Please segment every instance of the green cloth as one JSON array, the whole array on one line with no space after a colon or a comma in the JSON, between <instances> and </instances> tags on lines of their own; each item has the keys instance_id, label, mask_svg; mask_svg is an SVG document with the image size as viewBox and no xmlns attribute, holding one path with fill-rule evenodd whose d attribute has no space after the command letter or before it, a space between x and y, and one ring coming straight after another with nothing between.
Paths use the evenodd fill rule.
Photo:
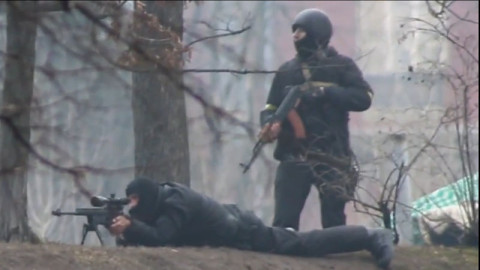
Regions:
<instances>
[{"instance_id":1,"label":"green cloth","mask_svg":"<svg viewBox=\"0 0 480 270\"><path fill-rule=\"evenodd\" d=\"M429 194L418 199L412 203L412 217L418 217L422 213L427 212L432 209L445 207L459 204L466 201L470 200L472 194L474 200L478 202L478 172L473 177L473 182L467 177L461 179L449 185L443 187ZM473 183L473 191L471 189Z\"/></svg>"},{"instance_id":2,"label":"green cloth","mask_svg":"<svg viewBox=\"0 0 480 270\"><path fill-rule=\"evenodd\" d=\"M439 189L412 202L411 218L412 224L412 236L413 244L419 244L417 245L425 244L419 228L418 219L423 213L426 213L433 209L437 209L460 204L471 199L471 195L473 195L473 200L478 202L478 171L473 177L473 181L468 177L463 178L453 183ZM392 227L394 221L392 217Z\"/></svg>"}]
</instances>

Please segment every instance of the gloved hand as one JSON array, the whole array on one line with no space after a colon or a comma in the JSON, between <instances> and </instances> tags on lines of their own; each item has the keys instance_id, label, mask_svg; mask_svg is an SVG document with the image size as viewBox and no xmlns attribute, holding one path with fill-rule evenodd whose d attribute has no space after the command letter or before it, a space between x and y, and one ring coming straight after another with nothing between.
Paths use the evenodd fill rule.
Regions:
<instances>
[{"instance_id":1,"label":"gloved hand","mask_svg":"<svg viewBox=\"0 0 480 270\"><path fill-rule=\"evenodd\" d=\"M279 122L276 122L272 123L268 123L264 126L263 127L258 136L261 140L267 143L273 142L278 136L281 130L281 123Z\"/></svg>"},{"instance_id":2,"label":"gloved hand","mask_svg":"<svg viewBox=\"0 0 480 270\"><path fill-rule=\"evenodd\" d=\"M340 92L345 89L341 86L329 86L324 89L324 96L329 96L329 93L336 92Z\"/></svg>"},{"instance_id":3,"label":"gloved hand","mask_svg":"<svg viewBox=\"0 0 480 270\"><path fill-rule=\"evenodd\" d=\"M325 87L312 87L314 88L310 90L302 96L302 102L316 104L319 102L323 102L323 101L325 97Z\"/></svg>"}]
</instances>

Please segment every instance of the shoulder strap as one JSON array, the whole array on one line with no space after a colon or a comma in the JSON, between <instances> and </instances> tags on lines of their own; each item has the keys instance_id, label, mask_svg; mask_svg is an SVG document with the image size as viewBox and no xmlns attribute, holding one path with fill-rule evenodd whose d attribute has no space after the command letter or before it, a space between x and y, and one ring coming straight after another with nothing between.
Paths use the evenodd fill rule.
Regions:
<instances>
[{"instance_id":1,"label":"shoulder strap","mask_svg":"<svg viewBox=\"0 0 480 270\"><path fill-rule=\"evenodd\" d=\"M302 73L304 78L306 82L309 81L310 81L311 77L311 72L309 67L307 63L303 62L301 64Z\"/></svg>"},{"instance_id":2,"label":"shoulder strap","mask_svg":"<svg viewBox=\"0 0 480 270\"><path fill-rule=\"evenodd\" d=\"M310 68L307 63L303 62L301 64L302 73L305 80L305 82L303 86L302 85L303 90L305 90L314 87L322 87L337 86L337 84L330 82L311 81L311 72Z\"/></svg>"},{"instance_id":3,"label":"shoulder strap","mask_svg":"<svg viewBox=\"0 0 480 270\"><path fill-rule=\"evenodd\" d=\"M301 61L301 67L303 76L305 80L304 84L300 86L303 92L314 87L324 87L333 86L337 84L327 82L311 81L311 72L309 67L307 63ZM295 109L288 113L287 117L293 128L294 132L296 138L302 138L300 139L306 138L306 132L305 127L300 117Z\"/></svg>"}]
</instances>

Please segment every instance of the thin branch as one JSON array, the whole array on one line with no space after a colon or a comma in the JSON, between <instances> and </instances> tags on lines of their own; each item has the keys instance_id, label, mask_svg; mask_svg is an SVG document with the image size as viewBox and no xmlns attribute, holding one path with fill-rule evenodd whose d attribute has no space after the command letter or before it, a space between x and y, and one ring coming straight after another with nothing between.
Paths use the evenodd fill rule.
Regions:
<instances>
[{"instance_id":1,"label":"thin branch","mask_svg":"<svg viewBox=\"0 0 480 270\"><path fill-rule=\"evenodd\" d=\"M435 1L440 5L441 9L438 12L434 10L430 3L431 1L426 0L425 2L427 6L429 12L433 17L438 18L443 15L445 14L445 2Z\"/></svg>"},{"instance_id":2,"label":"thin branch","mask_svg":"<svg viewBox=\"0 0 480 270\"><path fill-rule=\"evenodd\" d=\"M402 162L399 171L397 180L395 184L395 191L393 204L392 208L393 222L393 228L395 235L394 243L398 245L399 239L399 234L397 229L396 214L396 208L398 200L399 192L401 184L404 182L400 183L403 178L403 180L405 179L403 176L404 162ZM388 199L390 199L390 193Z\"/></svg>"},{"instance_id":3,"label":"thin branch","mask_svg":"<svg viewBox=\"0 0 480 270\"><path fill-rule=\"evenodd\" d=\"M10 129L15 137L27 150L30 153L43 164L44 164L61 172L69 174L74 178L74 182L77 187L81 192L83 194L88 197L91 197L92 195L90 191L84 187L80 180L83 176L83 171L76 168L70 168L61 166L49 160L37 152L28 141L24 138L19 130L15 125L11 119L11 118L6 116L0 115L0 120L4 122L6 126Z\"/></svg>"},{"instance_id":4,"label":"thin branch","mask_svg":"<svg viewBox=\"0 0 480 270\"><path fill-rule=\"evenodd\" d=\"M358 204L364 207L364 208L368 208L369 209L374 210L381 213L382 212L380 207L372 205L373 204L369 204L357 199L353 198L352 199L352 200L354 204ZM381 217L379 214L378 217Z\"/></svg>"},{"instance_id":5,"label":"thin branch","mask_svg":"<svg viewBox=\"0 0 480 270\"><path fill-rule=\"evenodd\" d=\"M162 46L168 44L175 44L175 42L170 38L158 39L142 37L140 36L134 35L133 38L135 40L142 45L147 46Z\"/></svg>"},{"instance_id":6,"label":"thin branch","mask_svg":"<svg viewBox=\"0 0 480 270\"><path fill-rule=\"evenodd\" d=\"M390 181L391 177L393 176L394 172L398 170L398 169L396 166L389 174L387 177L386 181L385 181L383 186L381 195L380 196L380 201L383 201L385 196L385 193L388 188L387 186ZM389 198L390 198L390 194L386 197Z\"/></svg>"},{"instance_id":7,"label":"thin branch","mask_svg":"<svg viewBox=\"0 0 480 270\"><path fill-rule=\"evenodd\" d=\"M22 11L32 13L40 13L61 12L68 12L72 9L70 8L77 3L81 3L81 2L85 3L85 1L80 1L70 0L68 1L37 1L37 6L33 9L27 9L23 8ZM90 1L86 3L87 4L91 5L93 4L98 6L100 10L107 7L112 7L116 9L120 8L124 5L126 1L118 2L120 1ZM100 13L95 15L100 19L104 19L112 15L107 13L103 14ZM7 4L11 4L10 2Z\"/></svg>"},{"instance_id":8,"label":"thin branch","mask_svg":"<svg viewBox=\"0 0 480 270\"><path fill-rule=\"evenodd\" d=\"M185 73L224 73L243 74L241 75L248 74L270 74L277 73L280 71L278 70L249 70L245 69L241 70L231 69L183 69L182 72Z\"/></svg>"},{"instance_id":9,"label":"thin branch","mask_svg":"<svg viewBox=\"0 0 480 270\"><path fill-rule=\"evenodd\" d=\"M369 197L370 198L373 200L377 200L377 198L372 192L372 191L359 185L357 188L360 190L364 191Z\"/></svg>"},{"instance_id":10,"label":"thin branch","mask_svg":"<svg viewBox=\"0 0 480 270\"><path fill-rule=\"evenodd\" d=\"M438 34L443 37L449 41L458 48L459 48L467 54L478 64L478 59L471 51L467 49L464 45L460 44L450 36L449 37L448 33L449 32L445 33L435 25L422 19L418 18L412 18L409 20L423 23L431 27L433 29L423 28L416 28L416 30L435 33L436 34Z\"/></svg>"},{"instance_id":11,"label":"thin branch","mask_svg":"<svg viewBox=\"0 0 480 270\"><path fill-rule=\"evenodd\" d=\"M230 114L222 108L209 103L191 89L180 80L176 79L174 75L174 71L169 70L168 68L163 65L160 61L149 56L138 44L130 42L121 37L118 38L127 45L133 50L145 59L150 61L155 64L156 68L169 79L173 82L176 87L184 91L192 97L203 106L211 109L215 113L219 115L224 117L233 123L238 125L244 128L249 134L254 132L251 126L242 121L238 119L234 116ZM106 32L111 35L115 35L116 31L94 16L94 14L86 7L80 3L75 5L76 9L87 18Z\"/></svg>"},{"instance_id":12,"label":"thin branch","mask_svg":"<svg viewBox=\"0 0 480 270\"><path fill-rule=\"evenodd\" d=\"M240 34L252 28L250 27L252 26L248 26L246 27L236 31L232 31L228 33L220 34L209 36L204 37L193 41L189 43L184 47L187 48L188 48L192 46L193 44L207 40L217 38L229 36L232 36Z\"/></svg>"},{"instance_id":13,"label":"thin branch","mask_svg":"<svg viewBox=\"0 0 480 270\"><path fill-rule=\"evenodd\" d=\"M476 21L466 18L467 16L466 14L465 17L462 17L456 13L449 7L447 7L447 9L449 12L450 13L455 17L461 21L470 23L478 25L479 23L480 22Z\"/></svg>"},{"instance_id":14,"label":"thin branch","mask_svg":"<svg viewBox=\"0 0 480 270\"><path fill-rule=\"evenodd\" d=\"M361 59L366 57L373 53L375 50L375 48L373 48L371 49L365 53L361 55L360 55L353 60L357 61L361 60Z\"/></svg>"}]
</instances>

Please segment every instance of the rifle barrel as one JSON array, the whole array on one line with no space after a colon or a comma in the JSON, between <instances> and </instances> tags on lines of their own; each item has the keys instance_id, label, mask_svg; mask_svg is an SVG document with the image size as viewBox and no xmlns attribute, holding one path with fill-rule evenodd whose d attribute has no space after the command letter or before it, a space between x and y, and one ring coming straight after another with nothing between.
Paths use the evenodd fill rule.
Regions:
<instances>
[{"instance_id":1,"label":"rifle barrel","mask_svg":"<svg viewBox=\"0 0 480 270\"><path fill-rule=\"evenodd\" d=\"M65 215L79 215L78 213L74 212L62 212L58 209L53 211L52 210L52 215L58 216Z\"/></svg>"},{"instance_id":2,"label":"rifle barrel","mask_svg":"<svg viewBox=\"0 0 480 270\"><path fill-rule=\"evenodd\" d=\"M106 213L108 211L102 208L77 208L75 212L63 212L59 209L52 211L52 215L58 216L65 215L72 215L83 216L98 215L102 215Z\"/></svg>"},{"instance_id":3,"label":"rifle barrel","mask_svg":"<svg viewBox=\"0 0 480 270\"><path fill-rule=\"evenodd\" d=\"M246 173L249 169L250 167L258 156L264 144L265 144L262 139L259 139L256 143L253 149L253 153L248 163L247 164L243 163L240 163L240 166L244 168L243 173Z\"/></svg>"},{"instance_id":4,"label":"rifle barrel","mask_svg":"<svg viewBox=\"0 0 480 270\"><path fill-rule=\"evenodd\" d=\"M303 94L300 87L299 86L295 86L290 89L285 97L279 107L276 111L274 115L274 121L282 121L286 118L288 113L294 108L298 99L301 98L302 94Z\"/></svg>"}]
</instances>

